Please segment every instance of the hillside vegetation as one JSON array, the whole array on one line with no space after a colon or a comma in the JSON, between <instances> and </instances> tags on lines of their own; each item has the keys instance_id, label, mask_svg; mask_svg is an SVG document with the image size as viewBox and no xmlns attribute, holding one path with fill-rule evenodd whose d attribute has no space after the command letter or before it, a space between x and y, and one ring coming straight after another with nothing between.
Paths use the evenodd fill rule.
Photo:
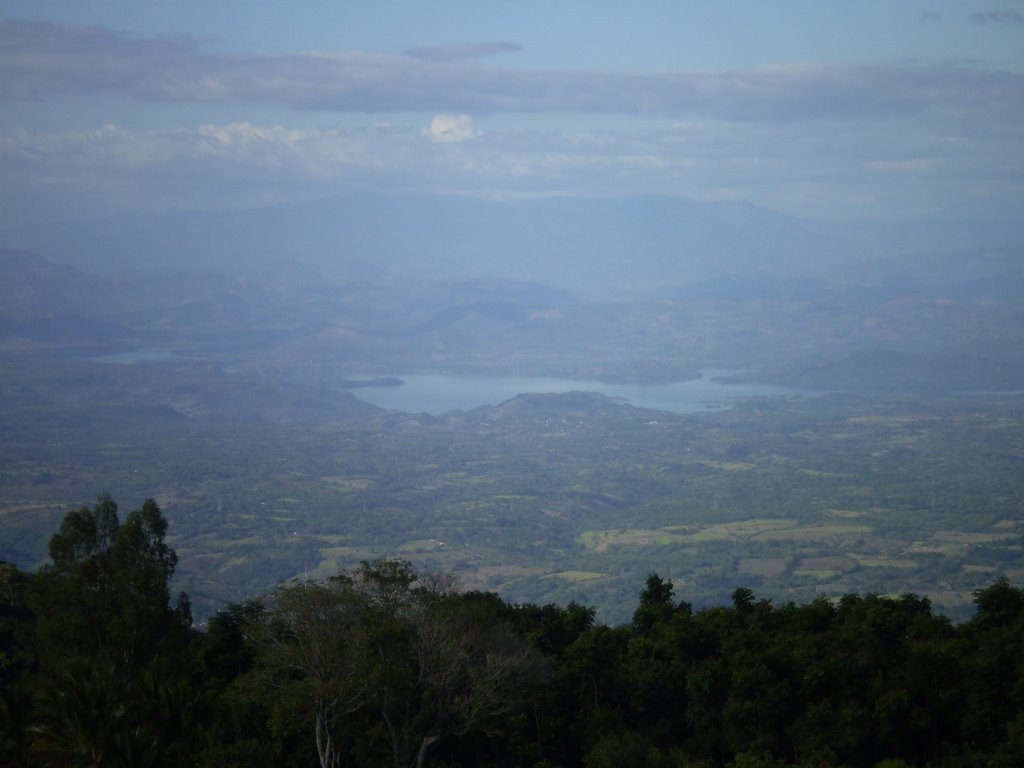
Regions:
<instances>
[{"instance_id":1,"label":"hillside vegetation","mask_svg":"<svg viewBox=\"0 0 1024 768\"><path fill-rule=\"evenodd\" d=\"M858 591L919 594L956 619L969 615L973 592L1000 575L1024 577L1024 410L1024 335L1014 250L886 259L825 279L724 279L665 288L663 298L594 303L537 284L497 280L322 284L308 288L208 275L95 277L26 253L7 251L0 262L0 558L33 569L46 557L46 534L70 508L102 491L137 501L154 495L173 525L178 587L189 591L199 618L298 575L322 578L366 560L401 557L421 568L457 572L465 583L512 600L588 604L608 623L628 621L637 584L653 569L672 578L697 608L724 603L737 586L751 586L772 600L801 602ZM731 378L815 388L818 396L760 398L690 415L647 410L591 394L531 395L438 415L385 411L362 400L366 382L408 372L542 376L653 383L690 379L709 366L746 369Z\"/></svg>"},{"instance_id":2,"label":"hillside vegetation","mask_svg":"<svg viewBox=\"0 0 1024 768\"><path fill-rule=\"evenodd\" d=\"M614 627L595 622L593 609L579 605L510 604L487 592L458 590L449 575L416 571L406 560L373 561L321 580L291 581L260 598L223 606L200 631L192 627L188 596L170 600L169 580L177 558L165 542L166 521L152 500L120 521L116 504L109 497L67 515L50 542L51 562L33 574L5 565L0 570L0 759L9 766L546 766L756 767L815 766L1018 766L1024 756L1024 592L999 579L976 592L974 616L959 626L934 613L927 598L847 594L838 599L776 605L745 588L735 589L729 605L696 611L675 594L673 582L651 574L642 587L630 623Z\"/></svg>"}]
</instances>

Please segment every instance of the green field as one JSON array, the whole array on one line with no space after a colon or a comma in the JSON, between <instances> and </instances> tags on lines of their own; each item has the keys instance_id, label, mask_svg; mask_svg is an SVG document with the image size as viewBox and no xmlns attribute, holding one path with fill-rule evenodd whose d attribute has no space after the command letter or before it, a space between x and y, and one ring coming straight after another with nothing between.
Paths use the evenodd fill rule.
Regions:
<instances>
[{"instance_id":1,"label":"green field","mask_svg":"<svg viewBox=\"0 0 1024 768\"><path fill-rule=\"evenodd\" d=\"M736 586L750 586L776 601L847 591L922 592L953 613L968 610L971 592L997 574L1024 575L1024 478L1019 471L1024 449L1024 419L1013 400L824 398L755 402L725 411L688 415L656 414L595 398L562 408L557 397L514 408L440 418L372 412L327 422L159 420L147 412L113 410L103 416L98 447L86 412L51 405L7 410L8 439L0 447L0 557L31 568L45 558L46 538L64 512L107 490L127 506L154 495L170 520L169 539L179 554L178 587L189 591L199 614L310 573L320 576L377 557L406 557L423 569L452 571L465 586L492 589L512 600L592 603L607 621L623 620L640 584L652 570L672 576L682 597L699 605L724 601ZM32 392L36 384L14 369L11 388ZM130 372L155 388L142 369Z\"/></svg>"}]
</instances>

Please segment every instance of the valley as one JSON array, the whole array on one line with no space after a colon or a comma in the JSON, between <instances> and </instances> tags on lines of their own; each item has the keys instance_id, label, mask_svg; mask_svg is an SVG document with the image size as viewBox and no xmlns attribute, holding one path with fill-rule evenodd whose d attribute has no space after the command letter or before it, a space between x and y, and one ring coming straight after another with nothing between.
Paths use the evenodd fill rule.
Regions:
<instances>
[{"instance_id":1,"label":"valley","mask_svg":"<svg viewBox=\"0 0 1024 768\"><path fill-rule=\"evenodd\" d=\"M155 496L171 524L170 540L180 557L177 579L201 616L291 578L321 578L366 559L403 556L419 568L452 571L468 586L494 590L509 600L593 604L602 622L623 622L651 570L672 578L679 595L698 606L722 603L740 585L778 601L860 592L925 594L954 618L968 615L972 591L1001 574L1024 575L1024 440L1022 304L1000 293L1012 280L988 280L985 291L956 278L927 287L876 280L876 290L850 287L811 297L804 286L765 281L756 297L728 284L693 286L656 299L596 303L534 284L502 281L327 285L301 290L227 277L180 274L160 286L86 275L27 254L6 254L0 361L0 558L29 569L44 561L47 535L65 512L105 492L127 503ZM816 389L826 394L748 397L688 414L640 408L590 392L518 393L501 402L431 414L382 409L359 398L367 383L398 371L467 376L543 377L648 384L693 380L711 366L746 370L734 379ZM64 302L84 280L108 299L94 304ZM977 258L998 275L1017 262L1009 256Z\"/></svg>"}]
</instances>

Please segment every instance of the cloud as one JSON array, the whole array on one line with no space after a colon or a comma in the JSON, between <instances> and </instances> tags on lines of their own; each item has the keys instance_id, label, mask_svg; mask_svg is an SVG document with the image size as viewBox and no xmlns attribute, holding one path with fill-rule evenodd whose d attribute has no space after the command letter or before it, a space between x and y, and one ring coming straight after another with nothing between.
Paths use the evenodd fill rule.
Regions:
<instances>
[{"instance_id":1,"label":"cloud","mask_svg":"<svg viewBox=\"0 0 1024 768\"><path fill-rule=\"evenodd\" d=\"M131 130L113 125L87 132L43 133L16 131L0 135L0 197L20 207L72 215L85 204L113 211L127 207L236 207L350 191L454 192L507 198L554 195L673 194L699 199L736 198L809 216L890 215L958 206L963 197L1000 187L1004 198L1024 204L1024 161L1018 131L1004 125L987 137L941 130L930 121L911 119L833 123L732 123L694 118L672 128L561 130L488 130L487 141L463 141L456 152L441 151L428 138L455 139L478 134L468 116L440 113L425 128L401 123L338 128L301 128L244 121L206 124L190 129Z\"/></svg>"},{"instance_id":2,"label":"cloud","mask_svg":"<svg viewBox=\"0 0 1024 768\"><path fill-rule=\"evenodd\" d=\"M992 11L972 13L971 18L973 22L981 24L993 23L998 24L1009 24L1024 25L1024 16L1013 10L994 10Z\"/></svg>"},{"instance_id":3,"label":"cloud","mask_svg":"<svg viewBox=\"0 0 1024 768\"><path fill-rule=\"evenodd\" d=\"M731 195L790 210L833 213L872 198L883 212L1004 184L1019 185L1024 105L1022 77L960 65L871 67L777 66L727 72L683 72L649 75L480 67L464 58L432 59L353 52L283 56L208 54L197 41L181 38L136 38L107 30L0 21L0 92L11 98L52 98L63 93L121 93L136 99L267 105L356 112L418 112L432 116L429 126L304 130L238 121L190 129L132 132L112 127L91 133L0 137L0 184L13 199L31 196L46 202L58 187L83 198L108 198L122 204L215 205L328 191L355 184L512 195L670 192L692 196ZM490 131L484 143L468 114L511 112L663 115L683 127L665 133ZM459 153L439 152L432 142L459 143Z\"/></svg>"},{"instance_id":4,"label":"cloud","mask_svg":"<svg viewBox=\"0 0 1024 768\"><path fill-rule=\"evenodd\" d=\"M919 19L924 22L937 22L941 21L942 17L940 13L936 11L932 10L928 10L921 12Z\"/></svg>"},{"instance_id":5,"label":"cloud","mask_svg":"<svg viewBox=\"0 0 1024 768\"><path fill-rule=\"evenodd\" d=\"M187 37L136 37L104 28L63 25L38 21L0 19L0 89L0 97L32 99L55 94L127 90L142 98L146 81L153 82L160 71L198 74L205 66L198 41Z\"/></svg>"},{"instance_id":6,"label":"cloud","mask_svg":"<svg viewBox=\"0 0 1024 768\"><path fill-rule=\"evenodd\" d=\"M415 54L373 54L357 51L280 55L219 52L192 38L134 36L100 28L0 20L0 99L58 100L66 94L126 97L137 101L229 105L232 119L196 117L190 126L139 131L112 126L89 132L0 132L0 201L52 212L103 201L109 211L129 205L204 207L245 204L270 199L296 199L352 189L438 191L506 197L564 194L677 194L701 199L735 197L806 215L951 210L972 195L1024 204L1024 74L986 70L970 63L871 66L780 65L723 71L636 73L483 65L475 58L506 44L428 47ZM257 120L248 106L325 111L324 116L295 118L304 128L292 127L287 114ZM471 116L519 113L516 130L503 130L501 119L489 120L485 142ZM344 118L345 127L330 127L331 113L387 114L387 123ZM651 115L649 120L603 120L605 115ZM179 121L204 110L172 112ZM153 120L169 111L152 110Z\"/></svg>"},{"instance_id":7,"label":"cloud","mask_svg":"<svg viewBox=\"0 0 1024 768\"><path fill-rule=\"evenodd\" d=\"M475 131L472 118L464 114L458 115L441 114L435 116L428 127L422 132L432 141L440 143L453 143L466 141L476 138L480 135Z\"/></svg>"},{"instance_id":8,"label":"cloud","mask_svg":"<svg viewBox=\"0 0 1024 768\"><path fill-rule=\"evenodd\" d=\"M743 70L639 74L574 70L532 70L481 66L461 58L426 58L357 52L280 55L207 53L197 41L184 38L137 38L102 29L69 27L41 22L6 21L0 24L0 98L43 99L62 94L119 93L137 100L231 104L361 113L421 112L431 114L564 113L647 115L678 118L695 116L742 122L789 122L805 120L871 118L909 114L973 114L977 120L1024 120L1024 75L947 64L858 67L814 65L761 67Z\"/></svg>"},{"instance_id":9,"label":"cloud","mask_svg":"<svg viewBox=\"0 0 1024 768\"><path fill-rule=\"evenodd\" d=\"M120 194L143 198L151 196L161 202L180 191L183 197L173 200L173 205L188 205L188 196L199 189L236 184L272 187L337 181L361 173L377 173L388 164L410 164L406 147L414 142L415 133L388 128L311 130L237 122L225 124L206 124L194 129L170 129L131 131L112 124L95 131L55 133L32 133L21 131L0 135L0 187L29 189L33 187L80 187L83 194Z\"/></svg>"},{"instance_id":10,"label":"cloud","mask_svg":"<svg viewBox=\"0 0 1024 768\"><path fill-rule=\"evenodd\" d=\"M438 62L449 62L458 60L483 57L503 53L517 52L522 50L521 46L512 43L500 42L483 43L447 44L420 46L412 48L406 51L406 55L419 59Z\"/></svg>"}]
</instances>

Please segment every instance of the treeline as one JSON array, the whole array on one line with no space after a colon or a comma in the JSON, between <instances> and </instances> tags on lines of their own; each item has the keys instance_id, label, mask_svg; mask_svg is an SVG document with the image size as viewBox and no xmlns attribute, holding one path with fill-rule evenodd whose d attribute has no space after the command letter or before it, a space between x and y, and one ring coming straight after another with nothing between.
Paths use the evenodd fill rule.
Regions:
<instances>
[{"instance_id":1,"label":"treeline","mask_svg":"<svg viewBox=\"0 0 1024 768\"><path fill-rule=\"evenodd\" d=\"M460 592L446 576L418 574L404 561L376 561L323 582L288 583L262 599L226 606L201 630L193 628L187 596L169 594L176 555L165 543L166 520L152 500L120 521L114 501L104 498L67 516L50 543L51 562L33 575L0 563L0 764L7 766L518 766L584 768L731 766L737 768L920 766L1007 768L1024 765L1024 592L1002 579L977 592L975 616L959 626L934 613L925 597L854 596L776 607L745 589L735 590L731 605L694 612L657 574L648 577L630 624L616 627L595 624L593 610L580 605L511 605L486 592Z\"/></svg>"}]
</instances>

